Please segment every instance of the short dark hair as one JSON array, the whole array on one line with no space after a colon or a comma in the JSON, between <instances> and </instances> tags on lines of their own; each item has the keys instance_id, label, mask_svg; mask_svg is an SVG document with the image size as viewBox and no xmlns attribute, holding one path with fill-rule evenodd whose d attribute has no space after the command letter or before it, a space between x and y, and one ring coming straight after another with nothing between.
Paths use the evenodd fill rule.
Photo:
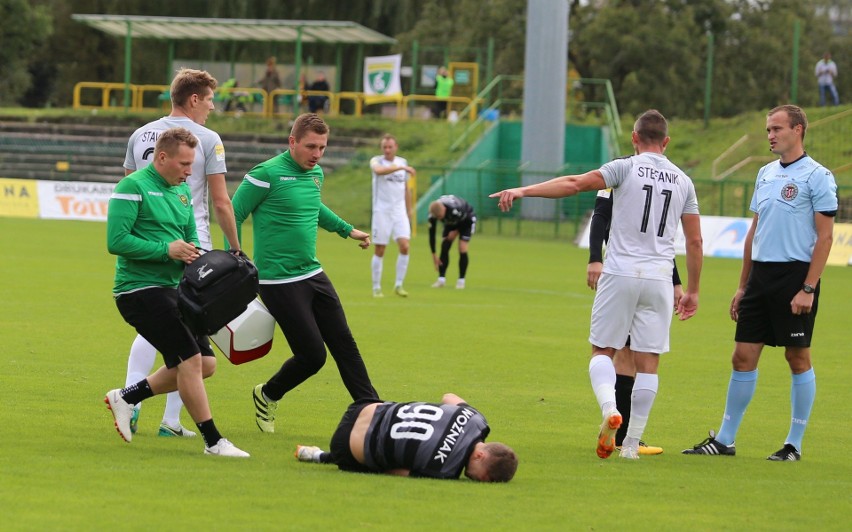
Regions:
<instances>
[{"instance_id":1,"label":"short dark hair","mask_svg":"<svg viewBox=\"0 0 852 532\"><path fill-rule=\"evenodd\" d=\"M181 68L177 73L170 86L170 93L171 101L173 106L184 106L192 94L206 95L206 88L215 91L217 84L217 80L206 71L186 68Z\"/></svg>"},{"instance_id":2,"label":"short dark hair","mask_svg":"<svg viewBox=\"0 0 852 532\"><path fill-rule=\"evenodd\" d=\"M177 152L180 145L185 144L190 148L195 149L198 143L197 137L187 129L180 127L175 127L167 130L161 133L155 145L155 155L163 151L170 156L174 156Z\"/></svg>"},{"instance_id":3,"label":"short dark hair","mask_svg":"<svg viewBox=\"0 0 852 532\"><path fill-rule=\"evenodd\" d=\"M658 111L654 109L650 109L641 114L637 119L634 125L634 130L637 134L641 143L646 144L662 144L664 140L668 135L668 124L666 118Z\"/></svg>"},{"instance_id":4,"label":"short dark hair","mask_svg":"<svg viewBox=\"0 0 852 532\"><path fill-rule=\"evenodd\" d=\"M516 454L511 448L504 444L498 442L484 443L484 450L487 451L486 468L488 476L490 482L509 482L514 476L518 466L518 459Z\"/></svg>"},{"instance_id":5,"label":"short dark hair","mask_svg":"<svg viewBox=\"0 0 852 532\"><path fill-rule=\"evenodd\" d=\"M785 112L788 116L790 128L794 128L798 125L802 125L802 141L804 139L808 124L807 117L803 109L795 105L788 104L775 107L768 112L767 118L779 112Z\"/></svg>"},{"instance_id":6,"label":"short dark hair","mask_svg":"<svg viewBox=\"0 0 852 532\"><path fill-rule=\"evenodd\" d=\"M330 130L328 126L320 116L314 113L304 113L297 117L292 127L290 135L298 142L307 132L313 132L322 135L327 135Z\"/></svg>"}]
</instances>

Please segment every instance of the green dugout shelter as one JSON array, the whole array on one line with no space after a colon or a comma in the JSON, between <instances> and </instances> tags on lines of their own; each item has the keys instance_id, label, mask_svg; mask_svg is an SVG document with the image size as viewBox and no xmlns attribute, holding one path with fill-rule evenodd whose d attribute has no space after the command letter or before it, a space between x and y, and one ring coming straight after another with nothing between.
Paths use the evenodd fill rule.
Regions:
<instances>
[{"instance_id":1,"label":"green dugout shelter","mask_svg":"<svg viewBox=\"0 0 852 532\"><path fill-rule=\"evenodd\" d=\"M294 43L296 80L300 78L302 43L319 43L337 46L337 68L341 71L342 45L358 45L358 54L356 80L360 80L363 66L363 45L394 45L397 40L353 22L342 21L235 19L172 17L90 14L73 14L71 18L115 37L125 38L125 107L129 106L130 67L132 63L131 44L134 38L145 38L169 41L169 65L174 58L174 41L181 40Z\"/></svg>"}]
</instances>

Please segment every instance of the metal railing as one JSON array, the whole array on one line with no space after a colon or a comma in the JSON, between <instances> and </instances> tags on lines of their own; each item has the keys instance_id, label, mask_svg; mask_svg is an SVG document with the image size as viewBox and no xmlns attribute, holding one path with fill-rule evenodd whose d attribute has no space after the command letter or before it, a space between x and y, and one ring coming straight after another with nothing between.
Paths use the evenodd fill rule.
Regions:
<instances>
[{"instance_id":1,"label":"metal railing","mask_svg":"<svg viewBox=\"0 0 852 532\"><path fill-rule=\"evenodd\" d=\"M823 117L808 124L805 142L807 152L823 165L834 173L838 182L848 182L848 176L840 176L852 169L852 158L848 149L849 136L852 131L852 108ZM746 176L753 176L758 168L777 157L766 152L766 135L745 134L727 148L713 160L711 168L711 178L720 181L730 178L742 179Z\"/></svg>"},{"instance_id":2,"label":"metal railing","mask_svg":"<svg viewBox=\"0 0 852 532\"><path fill-rule=\"evenodd\" d=\"M353 116L360 117L369 106L387 104L394 105L393 116L398 119L410 119L409 106L417 102L429 102L446 101L451 107L454 103L464 108L467 118L473 121L476 117L476 106L469 97L455 96L441 98L431 95L383 96L371 95L361 92L338 92L309 90L277 89L270 92L258 88L229 87L216 89L215 99L221 111L231 114L242 114L265 117L270 117L290 114L294 109L299 110L309 97L321 96L328 99L327 112L331 115L341 114L341 101L353 101ZM169 85L130 84L102 82L79 82L74 86L73 99L73 109L131 110L137 111L169 109ZM125 105L123 97L118 97L115 92L124 91L127 86L131 98L129 104ZM233 103L233 109L224 110L229 100ZM150 93L157 93L157 97L153 100Z\"/></svg>"},{"instance_id":3,"label":"metal railing","mask_svg":"<svg viewBox=\"0 0 852 532\"><path fill-rule=\"evenodd\" d=\"M468 107L461 110L461 115L469 114L470 119L466 127L458 132L451 144L451 151L455 151L465 145L465 140L486 122L496 120L508 108L513 109L522 105L522 94L524 77L519 75L498 75L493 79L472 99ZM568 78L566 86L566 114L571 115L574 109L581 109L585 114L590 110L599 111L603 114L604 122L609 128L609 145L614 147L613 158L621 154L620 139L622 135L621 121L611 82L607 79L589 78ZM579 98L577 89L603 87L604 94L601 99L588 101ZM476 108L482 109L477 118Z\"/></svg>"},{"instance_id":4,"label":"metal railing","mask_svg":"<svg viewBox=\"0 0 852 532\"><path fill-rule=\"evenodd\" d=\"M458 119L467 121L473 128L484 120L494 119L506 108L520 108L523 76L496 76L476 97L452 96L444 98L423 94L380 96L348 91L339 92L286 89L277 89L268 93L262 89L250 87L229 87L216 89L216 102L223 104L232 98L242 99L246 109L229 113L243 112L251 115L271 117L282 114L289 114L289 109L294 107L294 99L298 109L307 97L318 96L328 98L328 113L332 115L341 114L341 101L353 101L352 115L361 117L366 107L388 103L395 106L394 117L405 120L412 117L411 108L414 103L448 102L448 112L458 105ZM167 108L169 85L143 84L130 84L107 82L84 82L76 83L73 93L73 109L133 110L138 111ZM606 115L606 120L614 129L616 136L620 136L621 128L609 80L585 79L571 80L571 84L578 82L589 85L601 85L605 87L607 96L605 101L577 102L570 105L579 105L586 109L602 109ZM125 104L123 96L114 93L126 90L130 93L130 101ZM155 99L150 98L152 92L158 94ZM467 137L470 133L461 133L459 137Z\"/></svg>"},{"instance_id":5,"label":"metal railing","mask_svg":"<svg viewBox=\"0 0 852 532\"><path fill-rule=\"evenodd\" d=\"M79 82L74 86L73 97L73 105L74 109L118 109L124 107L124 103L118 104L111 98L113 91L125 91L125 83L91 82ZM100 91L100 105L82 104L82 95L83 91L88 89L94 89ZM130 90L131 98L130 107L135 109L138 104L137 85L130 85Z\"/></svg>"}]
</instances>

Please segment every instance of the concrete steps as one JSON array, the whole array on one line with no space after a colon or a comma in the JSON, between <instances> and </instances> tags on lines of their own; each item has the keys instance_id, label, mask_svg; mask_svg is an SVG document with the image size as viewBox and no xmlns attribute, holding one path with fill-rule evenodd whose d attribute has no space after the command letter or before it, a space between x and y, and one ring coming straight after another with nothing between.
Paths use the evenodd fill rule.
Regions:
<instances>
[{"instance_id":1,"label":"concrete steps","mask_svg":"<svg viewBox=\"0 0 852 532\"><path fill-rule=\"evenodd\" d=\"M124 176L123 163L128 139L136 127L87 125L56 123L36 123L0 121L0 177L72 181L116 182ZM228 170L226 180L238 183L253 166L287 149L287 134L273 135L242 134L222 135L226 150ZM337 167L347 164L354 157L358 147L373 144L372 139L335 136L322 161L323 170L330 173Z\"/></svg>"}]
</instances>

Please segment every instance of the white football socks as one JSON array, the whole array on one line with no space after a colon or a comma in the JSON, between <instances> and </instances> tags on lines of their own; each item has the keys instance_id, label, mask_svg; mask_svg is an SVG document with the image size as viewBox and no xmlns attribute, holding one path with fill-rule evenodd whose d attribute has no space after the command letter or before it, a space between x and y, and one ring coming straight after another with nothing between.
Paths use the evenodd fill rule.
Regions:
<instances>
[{"instance_id":1,"label":"white football socks","mask_svg":"<svg viewBox=\"0 0 852 532\"><path fill-rule=\"evenodd\" d=\"M624 445L629 446L638 445L646 426L658 389L659 378L657 374L637 373L635 379L632 395L631 406L631 413Z\"/></svg>"},{"instance_id":2,"label":"white football socks","mask_svg":"<svg viewBox=\"0 0 852 532\"><path fill-rule=\"evenodd\" d=\"M372 256L371 266L373 289L376 290L381 290L381 281L383 270L383 257L379 257L375 255Z\"/></svg>"},{"instance_id":3,"label":"white football socks","mask_svg":"<svg viewBox=\"0 0 852 532\"><path fill-rule=\"evenodd\" d=\"M589 365L589 373L591 383L594 393L604 415L615 408L615 390L616 374L612 359L609 356L598 354L591 358Z\"/></svg>"},{"instance_id":4,"label":"white football socks","mask_svg":"<svg viewBox=\"0 0 852 532\"><path fill-rule=\"evenodd\" d=\"M150 374L156 360L157 349L141 335L137 335L131 347L129 358L125 387L135 384L147 378ZM174 391L166 395L166 405L162 421L172 427L180 427L180 414L183 404L178 392ZM141 402L136 406L141 409Z\"/></svg>"},{"instance_id":5,"label":"white football socks","mask_svg":"<svg viewBox=\"0 0 852 532\"><path fill-rule=\"evenodd\" d=\"M409 262L409 255L404 255L400 254L397 259L396 268L396 276L395 287L399 287L403 286L404 279L405 279Z\"/></svg>"},{"instance_id":6,"label":"white football socks","mask_svg":"<svg viewBox=\"0 0 852 532\"><path fill-rule=\"evenodd\" d=\"M128 361L125 387L135 384L147 378L151 372L156 358L157 351L143 336L137 335L131 347ZM141 409L141 401L136 407Z\"/></svg>"},{"instance_id":7,"label":"white football socks","mask_svg":"<svg viewBox=\"0 0 852 532\"><path fill-rule=\"evenodd\" d=\"M180 414L183 407L183 402L181 399L178 391L174 391L167 394L166 399L166 404L163 417L162 422L173 428L177 428L181 426L180 421Z\"/></svg>"}]
</instances>

